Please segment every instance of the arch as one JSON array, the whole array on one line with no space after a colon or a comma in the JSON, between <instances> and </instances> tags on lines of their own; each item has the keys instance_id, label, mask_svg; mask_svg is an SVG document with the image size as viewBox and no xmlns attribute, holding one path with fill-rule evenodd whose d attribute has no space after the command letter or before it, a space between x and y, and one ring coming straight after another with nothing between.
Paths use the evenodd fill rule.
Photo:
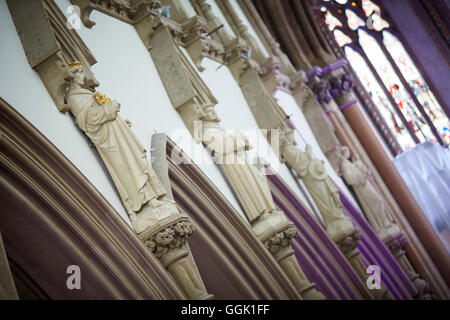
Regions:
<instances>
[{"instance_id":1,"label":"arch","mask_svg":"<svg viewBox=\"0 0 450 320\"><path fill-rule=\"evenodd\" d=\"M43 299L184 299L183 294L157 259L152 255L127 224L85 177L78 171L70 161L35 128L12 107L0 98L0 131L1 135L0 164L0 177L2 209L0 213L0 227L14 277L31 297ZM66 283L67 277L66 270L68 266L76 264L81 268L81 290L68 290Z\"/></svg>"}]
</instances>

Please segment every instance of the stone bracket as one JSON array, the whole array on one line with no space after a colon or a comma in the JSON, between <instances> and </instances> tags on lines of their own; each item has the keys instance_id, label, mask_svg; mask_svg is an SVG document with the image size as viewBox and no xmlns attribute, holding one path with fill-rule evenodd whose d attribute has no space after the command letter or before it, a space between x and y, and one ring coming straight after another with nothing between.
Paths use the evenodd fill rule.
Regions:
<instances>
[{"instance_id":1,"label":"stone bracket","mask_svg":"<svg viewBox=\"0 0 450 320\"><path fill-rule=\"evenodd\" d=\"M83 24L88 28L92 28L96 23L89 18L93 10L96 10L117 19L130 24L135 24L150 14L151 11L160 7L160 4L158 0L71 0L71 3L80 7L80 17Z\"/></svg>"}]
</instances>

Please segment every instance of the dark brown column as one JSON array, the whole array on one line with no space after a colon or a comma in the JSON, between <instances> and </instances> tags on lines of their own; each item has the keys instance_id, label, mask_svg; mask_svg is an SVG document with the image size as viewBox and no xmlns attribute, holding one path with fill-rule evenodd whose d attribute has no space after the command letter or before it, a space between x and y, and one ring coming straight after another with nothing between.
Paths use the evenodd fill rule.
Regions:
<instances>
[{"instance_id":1,"label":"dark brown column","mask_svg":"<svg viewBox=\"0 0 450 320\"><path fill-rule=\"evenodd\" d=\"M375 135L367 124L363 115L357 104L353 104L342 111L342 112L367 152L397 202L432 259L448 285L450 284L450 257L417 203L381 145Z\"/></svg>"}]
</instances>

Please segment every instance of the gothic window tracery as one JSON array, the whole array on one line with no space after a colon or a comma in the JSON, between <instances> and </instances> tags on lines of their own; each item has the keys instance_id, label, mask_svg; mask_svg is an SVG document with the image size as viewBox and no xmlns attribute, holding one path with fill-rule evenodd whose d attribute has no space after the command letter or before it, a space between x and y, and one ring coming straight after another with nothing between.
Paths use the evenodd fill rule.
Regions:
<instances>
[{"instance_id":1,"label":"gothic window tracery","mask_svg":"<svg viewBox=\"0 0 450 320\"><path fill-rule=\"evenodd\" d=\"M339 45L368 92L404 151L410 149L419 143L427 140L443 144L450 144L450 122L438 101L396 34L395 29L389 21L383 14L382 9L375 1L365 0L354 1L322 0L323 20Z\"/></svg>"}]
</instances>

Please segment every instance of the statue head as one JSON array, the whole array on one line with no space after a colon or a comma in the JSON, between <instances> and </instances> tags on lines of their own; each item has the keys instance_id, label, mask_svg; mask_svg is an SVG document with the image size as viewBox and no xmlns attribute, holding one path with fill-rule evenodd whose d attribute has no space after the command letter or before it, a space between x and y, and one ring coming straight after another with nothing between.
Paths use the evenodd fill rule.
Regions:
<instances>
[{"instance_id":1,"label":"statue head","mask_svg":"<svg viewBox=\"0 0 450 320\"><path fill-rule=\"evenodd\" d=\"M201 117L201 119L205 121L216 122L220 122L220 119L217 114L213 105L209 105L211 106L206 106L204 109L205 116Z\"/></svg>"},{"instance_id":2,"label":"statue head","mask_svg":"<svg viewBox=\"0 0 450 320\"><path fill-rule=\"evenodd\" d=\"M341 157L346 158L344 159L349 159L350 157L350 152L348 147L346 146L342 146L340 149Z\"/></svg>"},{"instance_id":3,"label":"statue head","mask_svg":"<svg viewBox=\"0 0 450 320\"><path fill-rule=\"evenodd\" d=\"M79 85L80 86L84 86L86 78L86 76L83 69L83 62L79 61L75 61L68 63L68 67L71 72L72 77L71 82Z\"/></svg>"},{"instance_id":4,"label":"statue head","mask_svg":"<svg viewBox=\"0 0 450 320\"><path fill-rule=\"evenodd\" d=\"M295 145L294 130L290 128L281 128L279 131L280 146Z\"/></svg>"}]
</instances>

